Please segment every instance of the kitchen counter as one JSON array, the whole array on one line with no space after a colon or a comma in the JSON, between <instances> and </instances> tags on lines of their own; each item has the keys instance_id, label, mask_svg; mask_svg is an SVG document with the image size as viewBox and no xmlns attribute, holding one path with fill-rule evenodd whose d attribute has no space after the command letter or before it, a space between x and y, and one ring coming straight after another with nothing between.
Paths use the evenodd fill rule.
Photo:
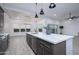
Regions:
<instances>
[{"instance_id":1,"label":"kitchen counter","mask_svg":"<svg viewBox=\"0 0 79 59\"><path fill-rule=\"evenodd\" d=\"M34 34L34 33L29 32L26 34L29 34L33 36L37 37L48 42L52 43L53 44L57 44L64 41L68 40L73 38L73 36L64 35L56 34L52 34L48 35L44 33L39 32L39 33Z\"/></svg>"},{"instance_id":2,"label":"kitchen counter","mask_svg":"<svg viewBox=\"0 0 79 59\"><path fill-rule=\"evenodd\" d=\"M68 36L68 35L60 35L60 34L50 34L50 35L47 35L46 33L39 32L39 33L31 33L31 32L28 32L27 35L29 35L29 37L36 37L37 38L40 38L36 40L42 40L52 44L52 47L54 45L54 48L53 48L54 50L58 50L59 52L54 51L56 52L56 54L63 54L60 52L63 51L63 53L65 52L66 49L66 55L73 55L73 36ZM29 43L30 45L33 44L31 42ZM28 40L32 40L32 39L28 39ZM56 49L54 49L55 47ZM28 36L27 36L28 37ZM31 43L31 44L30 44ZM48 51L49 51L49 50Z\"/></svg>"},{"instance_id":3,"label":"kitchen counter","mask_svg":"<svg viewBox=\"0 0 79 59\"><path fill-rule=\"evenodd\" d=\"M5 33L1 33L0 36L0 55L5 54L6 49L7 50L9 42L9 34Z\"/></svg>"}]
</instances>

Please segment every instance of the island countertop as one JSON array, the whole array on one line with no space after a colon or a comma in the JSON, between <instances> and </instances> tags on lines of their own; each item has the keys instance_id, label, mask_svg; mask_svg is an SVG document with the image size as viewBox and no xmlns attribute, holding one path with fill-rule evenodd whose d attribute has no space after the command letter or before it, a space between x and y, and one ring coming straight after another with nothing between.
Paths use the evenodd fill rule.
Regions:
<instances>
[{"instance_id":1,"label":"island countertop","mask_svg":"<svg viewBox=\"0 0 79 59\"><path fill-rule=\"evenodd\" d=\"M64 41L68 40L73 38L73 36L64 35L56 34L52 34L48 35L45 33L39 32L35 34L30 32L26 33L36 37L46 41L53 44L57 44Z\"/></svg>"}]
</instances>

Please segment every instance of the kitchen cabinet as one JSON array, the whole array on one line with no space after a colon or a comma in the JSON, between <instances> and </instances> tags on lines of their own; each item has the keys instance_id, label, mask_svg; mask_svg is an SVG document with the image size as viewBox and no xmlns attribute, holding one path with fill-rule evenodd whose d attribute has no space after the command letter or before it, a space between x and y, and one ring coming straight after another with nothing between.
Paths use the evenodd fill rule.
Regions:
<instances>
[{"instance_id":1,"label":"kitchen cabinet","mask_svg":"<svg viewBox=\"0 0 79 59\"><path fill-rule=\"evenodd\" d=\"M42 38L38 38L34 36L27 34L27 42L28 44L31 48L35 54L40 55L66 55L66 41L60 42L62 43L54 44L50 43L41 39Z\"/></svg>"},{"instance_id":2,"label":"kitchen cabinet","mask_svg":"<svg viewBox=\"0 0 79 59\"><path fill-rule=\"evenodd\" d=\"M27 43L30 47L31 49L32 41L31 36L30 35L26 35L27 37L26 41L27 39Z\"/></svg>"},{"instance_id":3,"label":"kitchen cabinet","mask_svg":"<svg viewBox=\"0 0 79 59\"><path fill-rule=\"evenodd\" d=\"M8 45L7 46L8 41L7 43L7 38L4 38L2 41L2 45L1 43L2 47L1 52L3 52L7 49Z\"/></svg>"},{"instance_id":4,"label":"kitchen cabinet","mask_svg":"<svg viewBox=\"0 0 79 59\"><path fill-rule=\"evenodd\" d=\"M36 55L37 53L37 48L38 44L37 46L38 42L37 38L34 37L30 35L26 35L27 37L26 42L27 40L27 43L32 50L33 50Z\"/></svg>"},{"instance_id":5,"label":"kitchen cabinet","mask_svg":"<svg viewBox=\"0 0 79 59\"><path fill-rule=\"evenodd\" d=\"M0 39L0 55L5 54L6 49L7 50L9 43L9 35L3 35L3 39L1 36Z\"/></svg>"},{"instance_id":6,"label":"kitchen cabinet","mask_svg":"<svg viewBox=\"0 0 79 59\"><path fill-rule=\"evenodd\" d=\"M52 53L52 48L50 47L52 47L50 43L47 42L40 39L38 39L39 43L38 48L38 52L37 50L39 56L40 55L51 55Z\"/></svg>"},{"instance_id":7,"label":"kitchen cabinet","mask_svg":"<svg viewBox=\"0 0 79 59\"><path fill-rule=\"evenodd\" d=\"M0 32L4 31L3 30L4 24L4 11L0 6Z\"/></svg>"},{"instance_id":8,"label":"kitchen cabinet","mask_svg":"<svg viewBox=\"0 0 79 59\"><path fill-rule=\"evenodd\" d=\"M37 39L37 38L32 36L31 39L32 37L32 50L33 50L35 54L37 54L38 48L36 48L40 45L38 45L39 43Z\"/></svg>"}]
</instances>

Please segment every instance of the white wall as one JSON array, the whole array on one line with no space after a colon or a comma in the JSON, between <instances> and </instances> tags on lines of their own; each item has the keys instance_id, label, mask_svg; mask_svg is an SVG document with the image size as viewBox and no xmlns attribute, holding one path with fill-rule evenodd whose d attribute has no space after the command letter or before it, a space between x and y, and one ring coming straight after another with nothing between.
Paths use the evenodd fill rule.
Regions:
<instances>
[{"instance_id":1,"label":"white wall","mask_svg":"<svg viewBox=\"0 0 79 59\"><path fill-rule=\"evenodd\" d=\"M10 35L11 31L11 27L12 27L11 21L9 17L5 12L4 14L4 33L9 33Z\"/></svg>"},{"instance_id":2,"label":"white wall","mask_svg":"<svg viewBox=\"0 0 79 59\"><path fill-rule=\"evenodd\" d=\"M38 28L46 26L48 24L59 24L59 21L50 19L48 18L36 18L24 17L22 17L26 15L21 14L20 16L18 13L18 16L11 15L9 16L5 13L4 16L4 31L5 33L9 33L11 36L18 35L25 35L25 33L20 33L22 32L18 33L14 33L13 30L15 27L21 28L21 26L27 24L31 24L31 28L34 29L35 27L39 27ZM10 17L11 16L11 19ZM18 20L17 18L18 17Z\"/></svg>"},{"instance_id":3,"label":"white wall","mask_svg":"<svg viewBox=\"0 0 79 59\"><path fill-rule=\"evenodd\" d=\"M33 28L36 27L36 25L34 25L37 22L37 27L43 27L43 26L46 26L47 24L58 24L58 25L63 25L64 26L63 33L68 35L77 35L79 31L79 19L75 19L71 21L65 20L64 21L61 21L60 22L56 20L53 20L48 18L38 18L38 19L35 19L35 18L29 18L27 17L21 20L17 20L16 17L14 16L12 18L9 18L9 16L6 13L4 14L4 23L5 25L4 25L4 32L11 34L11 35L15 35L16 33L13 32L13 28L16 27L18 25L19 28L20 25L22 25L22 24L32 24L32 26L31 27ZM15 19L12 19L14 17ZM21 34L23 34L22 32ZM20 17L19 15L18 16ZM18 24L19 24L19 25ZM40 24L40 25L39 25Z\"/></svg>"},{"instance_id":4,"label":"white wall","mask_svg":"<svg viewBox=\"0 0 79 59\"><path fill-rule=\"evenodd\" d=\"M63 33L68 35L72 35L77 36L79 32L79 19L74 19L70 21L69 20L65 20L61 22L60 21L61 25L63 25L64 26Z\"/></svg>"}]
</instances>

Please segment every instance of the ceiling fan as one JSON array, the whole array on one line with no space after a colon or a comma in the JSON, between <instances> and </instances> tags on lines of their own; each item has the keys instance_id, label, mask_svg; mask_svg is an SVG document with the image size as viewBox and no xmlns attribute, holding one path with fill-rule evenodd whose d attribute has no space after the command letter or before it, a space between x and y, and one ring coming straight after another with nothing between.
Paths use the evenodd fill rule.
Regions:
<instances>
[{"instance_id":1,"label":"ceiling fan","mask_svg":"<svg viewBox=\"0 0 79 59\"><path fill-rule=\"evenodd\" d=\"M67 20L71 20L79 18L79 16L72 16L72 15L71 11L68 15L68 16Z\"/></svg>"}]
</instances>

